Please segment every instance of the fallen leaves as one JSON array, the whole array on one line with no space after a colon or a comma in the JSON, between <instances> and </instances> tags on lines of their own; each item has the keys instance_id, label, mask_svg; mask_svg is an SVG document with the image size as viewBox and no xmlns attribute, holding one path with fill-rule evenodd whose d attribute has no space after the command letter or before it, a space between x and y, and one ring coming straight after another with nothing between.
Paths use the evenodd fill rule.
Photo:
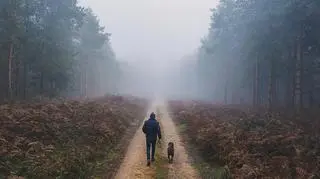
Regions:
<instances>
[{"instance_id":1,"label":"fallen leaves","mask_svg":"<svg viewBox=\"0 0 320 179\"><path fill-rule=\"evenodd\" d=\"M305 117L301 115L299 120L294 116L284 112L267 113L262 110L256 111L242 107L228 106L221 106L206 104L198 102L187 102L171 101L170 106L172 116L176 123L181 124L187 124L187 129L183 131L195 145L207 160L212 163L219 163L222 165L228 165L234 178L241 178L245 179L256 178L295 178L303 179L318 175L320 170L320 147L319 142L320 126L316 118Z\"/></svg>"},{"instance_id":2,"label":"fallen leaves","mask_svg":"<svg viewBox=\"0 0 320 179\"><path fill-rule=\"evenodd\" d=\"M104 167L116 161L105 159L107 153L116 150L117 145L129 127L137 125L137 121L142 120L145 114L146 102L142 100L131 97L123 97L109 96L104 98L88 101L73 101L59 100L44 102L23 103L9 104L0 106L0 177L17 176L22 176L28 178L88 178L92 176L97 168L98 163L104 162ZM108 172L108 167L104 170Z\"/></svg>"}]
</instances>

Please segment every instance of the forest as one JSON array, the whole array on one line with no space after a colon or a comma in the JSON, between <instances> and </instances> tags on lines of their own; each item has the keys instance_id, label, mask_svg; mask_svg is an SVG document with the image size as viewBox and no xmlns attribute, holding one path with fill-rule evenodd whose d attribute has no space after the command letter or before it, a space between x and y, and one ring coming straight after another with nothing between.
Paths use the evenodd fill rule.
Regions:
<instances>
[{"instance_id":1,"label":"forest","mask_svg":"<svg viewBox=\"0 0 320 179\"><path fill-rule=\"evenodd\" d=\"M319 105L320 101L320 33L320 23L319 19L320 11L320 2L313 0L305 0L301 1L291 0L287 1L279 0L221 0L217 8L212 9L212 13L211 22L208 34L202 41L198 54L198 67L197 67L202 93L202 98L212 101L228 104L248 104L256 106L262 105L270 108L283 107L287 107L291 109L299 109L307 107L315 107Z\"/></svg>"},{"instance_id":2,"label":"forest","mask_svg":"<svg viewBox=\"0 0 320 179\"><path fill-rule=\"evenodd\" d=\"M27 99L38 96L56 97L59 96L85 96L102 95L105 90L112 91L115 85L113 81L119 76L119 70L115 55L111 46L110 39L111 34L107 33L104 27L100 25L99 20L91 9L79 6L77 1L71 0L50 0L46 1L36 0L2 0L0 4L0 82L1 86L0 97L1 100L15 100Z\"/></svg>"},{"instance_id":3,"label":"forest","mask_svg":"<svg viewBox=\"0 0 320 179\"><path fill-rule=\"evenodd\" d=\"M174 22L183 11L189 13L188 8L201 9L197 4L179 9L184 4L159 2L159 9L149 1L123 11L123 6L110 1L96 5L108 9L103 5L111 5L114 14L125 13L123 17L113 16L117 28L108 26L99 13L99 8L93 8L93 2L86 7L76 0L0 0L0 178L16 179L99 178L179 178L256 179L265 178L320 179L320 123L319 119L320 88L320 0L217 0L217 6L211 8L207 34L203 34L194 52L186 50L177 61L171 61L170 56L179 56L174 52L188 49L181 37L183 22ZM155 161L148 168L146 153L146 138L141 129L144 121L149 119L151 112L156 112L157 130L161 128L163 138L156 143ZM175 155L173 163L167 163L167 145L170 141L174 143ZM160 14L144 14L150 5ZM175 28L151 29L156 24L160 27L170 24ZM136 28L130 29L132 25L142 26L140 36ZM192 20L182 16L191 27L195 25ZM122 45L131 39L135 47ZM158 41L149 40L154 34L159 35ZM142 55L138 48L150 48ZM177 17L168 17L171 9ZM187 37L194 38L194 34L187 33ZM121 59L121 55L129 59ZM110 38L116 35L116 40ZM168 39L163 39L168 34Z\"/></svg>"},{"instance_id":4,"label":"forest","mask_svg":"<svg viewBox=\"0 0 320 179\"><path fill-rule=\"evenodd\" d=\"M212 10L211 22L207 36L203 38L197 54L197 64L194 68L197 74L199 95L200 101L169 101L170 110L176 125L180 128L183 140L190 146L191 153L196 151L205 161L196 163L203 178L209 178L213 175L219 178L243 178L247 179L260 178L285 178L314 179L319 178L319 119L320 87L320 1L310 0L267 0L220 0L218 6ZM214 173L218 170L223 172Z\"/></svg>"}]
</instances>

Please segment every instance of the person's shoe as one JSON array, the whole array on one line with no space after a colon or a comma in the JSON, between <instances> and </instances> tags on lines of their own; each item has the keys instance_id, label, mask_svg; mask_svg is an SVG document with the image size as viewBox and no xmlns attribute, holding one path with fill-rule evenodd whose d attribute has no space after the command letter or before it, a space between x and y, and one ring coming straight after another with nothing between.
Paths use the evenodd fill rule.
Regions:
<instances>
[{"instance_id":1,"label":"person's shoe","mask_svg":"<svg viewBox=\"0 0 320 179\"><path fill-rule=\"evenodd\" d=\"M150 160L147 161L147 166L150 166Z\"/></svg>"}]
</instances>

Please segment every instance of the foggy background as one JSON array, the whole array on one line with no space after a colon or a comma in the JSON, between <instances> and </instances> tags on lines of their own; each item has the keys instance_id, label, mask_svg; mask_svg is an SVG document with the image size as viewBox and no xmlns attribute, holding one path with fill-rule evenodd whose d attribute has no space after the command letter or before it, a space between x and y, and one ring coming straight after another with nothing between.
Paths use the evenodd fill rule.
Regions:
<instances>
[{"instance_id":1,"label":"foggy background","mask_svg":"<svg viewBox=\"0 0 320 179\"><path fill-rule=\"evenodd\" d=\"M207 34L210 21L211 11L209 11L217 5L217 0L190 0L186 1L182 0L177 0L173 1L167 0L138 0L134 1L122 0L81 0L80 5L92 8L99 19L101 24L106 27L106 31L111 34L111 43L121 67L122 78L119 82L116 93L132 94L142 96L152 97L155 95L163 95L167 97L186 97L191 98L197 96L196 73L193 73L195 65L197 50L200 46L201 39Z\"/></svg>"},{"instance_id":2,"label":"foggy background","mask_svg":"<svg viewBox=\"0 0 320 179\"><path fill-rule=\"evenodd\" d=\"M209 100L216 103L233 104L255 104L274 106L312 106L319 103L320 97L320 35L319 17L320 5L319 1L311 0L285 2L281 0L269 1L252 0L248 1L203 1L190 0L162 1L148 0L126 1L122 0L106 1L90 0L81 2L72 0L58 1L46 1L32 0L26 1L0 1L0 85L4 87L0 92L0 99L5 100L25 99L41 96L53 98L57 97L88 98L102 96L106 94L126 94L150 97L157 95L174 98Z\"/></svg>"}]
</instances>

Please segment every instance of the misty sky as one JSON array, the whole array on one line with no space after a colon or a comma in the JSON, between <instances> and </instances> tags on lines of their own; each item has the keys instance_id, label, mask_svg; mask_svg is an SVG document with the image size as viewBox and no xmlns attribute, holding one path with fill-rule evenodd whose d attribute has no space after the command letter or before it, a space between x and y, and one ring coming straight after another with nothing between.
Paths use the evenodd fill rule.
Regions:
<instances>
[{"instance_id":1,"label":"misty sky","mask_svg":"<svg viewBox=\"0 0 320 179\"><path fill-rule=\"evenodd\" d=\"M158 62L164 62L170 60L177 60L184 56L194 52L200 44L200 39L206 35L209 26L210 16L210 9L216 6L218 0L80 0L80 4L86 6L90 6L98 16L102 25L106 26L106 30L112 34L112 45L118 58L124 60L149 60Z\"/></svg>"}]
</instances>

